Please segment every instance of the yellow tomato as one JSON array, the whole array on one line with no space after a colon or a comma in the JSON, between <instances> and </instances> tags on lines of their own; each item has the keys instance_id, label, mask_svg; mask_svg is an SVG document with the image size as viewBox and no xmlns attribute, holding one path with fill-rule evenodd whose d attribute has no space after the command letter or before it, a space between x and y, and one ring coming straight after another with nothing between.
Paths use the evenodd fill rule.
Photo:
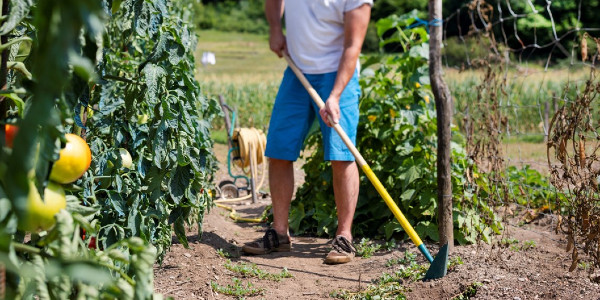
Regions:
<instances>
[{"instance_id":1,"label":"yellow tomato","mask_svg":"<svg viewBox=\"0 0 600 300\"><path fill-rule=\"evenodd\" d=\"M50 179L58 183L65 184L73 182L82 176L89 167L91 162L91 152L89 147L85 141L77 135L73 134L66 134L67 144L60 152L60 156L53 166L50 175Z\"/></svg>"},{"instance_id":2,"label":"yellow tomato","mask_svg":"<svg viewBox=\"0 0 600 300\"><path fill-rule=\"evenodd\" d=\"M61 185L50 181L45 189L43 201L38 192L34 182L30 180L29 187L29 191L25 213L19 218L19 230L37 232L51 229L54 226L55 222L54 216L62 209L66 209L66 198L64 190Z\"/></svg>"}]
</instances>

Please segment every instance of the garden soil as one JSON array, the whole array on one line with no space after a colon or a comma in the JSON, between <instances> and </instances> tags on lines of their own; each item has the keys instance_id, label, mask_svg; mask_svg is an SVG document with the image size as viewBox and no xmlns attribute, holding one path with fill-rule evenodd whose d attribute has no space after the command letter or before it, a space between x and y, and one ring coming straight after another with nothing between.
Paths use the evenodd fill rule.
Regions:
<instances>
[{"instance_id":1,"label":"garden soil","mask_svg":"<svg viewBox=\"0 0 600 300\"><path fill-rule=\"evenodd\" d=\"M222 286L232 285L234 278L241 279L244 284L251 283L254 288L264 289L261 295L242 298L249 299L330 299L332 292L343 290L354 292L363 291L385 273L394 273L401 265L385 266L389 260L404 257L406 251L417 253L416 249L409 240L398 243L394 250L377 252L370 258L356 258L349 263L341 265L325 265L323 259L329 250L329 239L293 235L293 251L288 253L274 253L262 256L245 256L240 250L243 244L261 237L267 228L266 224L248 223L237 223L229 218L229 211L214 206L205 217L203 224L203 233L199 237L197 226L188 229L189 250L185 248L173 237L174 242L161 265L155 265L155 292L178 299L237 299L234 297L215 292L210 283ZM474 282L481 283L472 299L600 299L600 289L597 274L590 275L586 270L585 265L581 265L572 272L568 272L571 262L569 253L565 252L566 238L554 232L555 216L543 215L533 222L518 226L518 218L507 223L504 235L496 238L497 242L454 247L450 254L450 258L460 257L464 263L451 269L444 278L427 282L404 281L407 299L451 299L464 294ZM272 273L279 273L285 268L292 274L293 278L284 278L279 282L255 278L246 278L225 268L226 260L255 264L259 269ZM268 196L253 204L249 200L232 206L242 217L258 217L271 202ZM501 245L498 241L504 238L518 239L520 247L529 241L535 242L535 246L525 249ZM215 182L228 179L227 166L221 163ZM215 151L220 162L226 161L226 146L216 145ZM295 166L297 185L301 184L303 176L299 162ZM437 252L437 246L428 243L432 255ZM231 254L231 258L223 258L218 252ZM424 259L418 254L417 261L424 264Z\"/></svg>"}]
</instances>

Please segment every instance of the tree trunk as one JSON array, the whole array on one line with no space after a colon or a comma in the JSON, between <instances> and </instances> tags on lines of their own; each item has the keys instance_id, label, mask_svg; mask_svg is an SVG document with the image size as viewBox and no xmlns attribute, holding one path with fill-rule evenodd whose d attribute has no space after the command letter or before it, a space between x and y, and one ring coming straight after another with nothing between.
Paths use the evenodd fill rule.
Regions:
<instances>
[{"instance_id":1,"label":"tree trunk","mask_svg":"<svg viewBox=\"0 0 600 300\"><path fill-rule=\"evenodd\" d=\"M440 240L440 247L448 242L449 248L449 252L453 247L453 240L452 192L451 175L451 126L453 110L453 102L448 88L442 77L442 71L441 50L443 29L442 18L442 0L429 0L429 25L430 32L429 67L430 79L436 105L437 117L438 150L437 161L437 183L438 187L437 191L438 211L438 229Z\"/></svg>"}]
</instances>

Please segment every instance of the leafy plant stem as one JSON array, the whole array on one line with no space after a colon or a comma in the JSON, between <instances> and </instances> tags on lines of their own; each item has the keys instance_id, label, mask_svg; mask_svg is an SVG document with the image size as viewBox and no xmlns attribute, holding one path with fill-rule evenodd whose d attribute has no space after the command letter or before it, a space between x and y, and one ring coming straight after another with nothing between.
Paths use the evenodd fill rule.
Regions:
<instances>
[{"instance_id":1,"label":"leafy plant stem","mask_svg":"<svg viewBox=\"0 0 600 300\"><path fill-rule=\"evenodd\" d=\"M14 44L25 41L32 41L32 39L28 37L22 37L14 39L9 42L5 44L0 45L0 51L3 51Z\"/></svg>"},{"instance_id":2,"label":"leafy plant stem","mask_svg":"<svg viewBox=\"0 0 600 300\"><path fill-rule=\"evenodd\" d=\"M115 271L121 275L130 285L135 286L135 281L120 269L117 267L113 265L108 264L101 262L100 265L105 267L111 270Z\"/></svg>"},{"instance_id":3,"label":"leafy plant stem","mask_svg":"<svg viewBox=\"0 0 600 300\"><path fill-rule=\"evenodd\" d=\"M43 254L40 249L35 247L13 241L12 244L16 251L32 253L33 254L43 255Z\"/></svg>"}]
</instances>

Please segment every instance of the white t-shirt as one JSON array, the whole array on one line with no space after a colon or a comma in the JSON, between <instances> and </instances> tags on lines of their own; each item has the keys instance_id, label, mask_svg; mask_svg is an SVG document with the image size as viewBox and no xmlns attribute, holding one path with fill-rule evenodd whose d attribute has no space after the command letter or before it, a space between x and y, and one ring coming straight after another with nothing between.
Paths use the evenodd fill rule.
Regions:
<instances>
[{"instance_id":1,"label":"white t-shirt","mask_svg":"<svg viewBox=\"0 0 600 300\"><path fill-rule=\"evenodd\" d=\"M357 8L364 4L372 5L374 0L285 0L285 16L287 49L291 57L302 72L308 74L322 74L337 71L343 50L344 34L344 13Z\"/></svg>"}]
</instances>

